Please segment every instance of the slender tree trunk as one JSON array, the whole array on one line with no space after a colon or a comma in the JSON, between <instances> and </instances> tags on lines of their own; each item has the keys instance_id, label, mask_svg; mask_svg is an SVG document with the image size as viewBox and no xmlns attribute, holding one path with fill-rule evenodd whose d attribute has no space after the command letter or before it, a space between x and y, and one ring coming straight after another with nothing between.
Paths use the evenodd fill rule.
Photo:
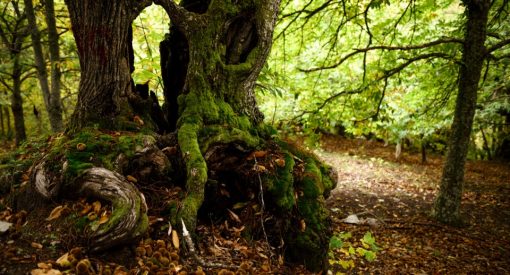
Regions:
<instances>
[{"instance_id":1,"label":"slender tree trunk","mask_svg":"<svg viewBox=\"0 0 510 275\"><path fill-rule=\"evenodd\" d=\"M9 109L8 107L4 107L3 110L5 114L6 120L7 136L7 140L11 140L12 138L11 118Z\"/></svg>"},{"instance_id":2,"label":"slender tree trunk","mask_svg":"<svg viewBox=\"0 0 510 275\"><path fill-rule=\"evenodd\" d=\"M125 126L128 120L133 117L132 110L129 104L129 98L134 96L133 86L131 81L130 68L129 48L131 44L129 40L129 31L132 22L143 8L148 5L151 1L133 1L129 0L111 1L79 0L65 0L69 10L72 27L78 50L81 70L81 76L78 101L70 122L70 131L76 131L86 126L97 125L103 128L113 128Z\"/></svg>"},{"instance_id":3,"label":"slender tree trunk","mask_svg":"<svg viewBox=\"0 0 510 275\"><path fill-rule=\"evenodd\" d=\"M59 40L59 36L57 30L55 17L54 4L54 0L45 0L45 13L48 30L49 49L51 70L51 84L49 106L50 107L48 111L50 123L54 132L59 132L63 130L61 95L61 87L60 83L61 79L60 63Z\"/></svg>"},{"instance_id":4,"label":"slender tree trunk","mask_svg":"<svg viewBox=\"0 0 510 275\"><path fill-rule=\"evenodd\" d=\"M4 139L6 135L5 134L4 122L3 109L3 105L0 105L0 121L1 131L1 135Z\"/></svg>"},{"instance_id":5,"label":"slender tree trunk","mask_svg":"<svg viewBox=\"0 0 510 275\"><path fill-rule=\"evenodd\" d=\"M12 78L13 82L13 88L11 98L11 109L14 117L15 139L16 145L20 145L26 138L26 133L24 121L23 104L21 93L21 78L22 70L19 58L19 52L14 54L13 63L14 61L13 68Z\"/></svg>"},{"instance_id":6,"label":"slender tree trunk","mask_svg":"<svg viewBox=\"0 0 510 275\"><path fill-rule=\"evenodd\" d=\"M435 201L433 212L433 216L439 221L448 224L456 225L461 223L460 209L464 178L464 170L477 99L478 85L486 53L485 43L488 14L490 7L490 1L486 0L464 0L466 11L467 19L459 81L458 92L454 117L446 161L444 165L439 193Z\"/></svg>"},{"instance_id":7,"label":"slender tree trunk","mask_svg":"<svg viewBox=\"0 0 510 275\"><path fill-rule=\"evenodd\" d=\"M53 132L57 132L62 130L62 122L61 115L59 121L59 115L55 113L52 105L54 100L53 100L48 81L48 77L41 39L40 31L38 29L32 0L24 0L25 6L25 10L27 17L29 25L32 43L32 47L34 51L34 55L35 63L37 71L37 75L43 97L46 110L47 111L51 127Z\"/></svg>"}]
</instances>

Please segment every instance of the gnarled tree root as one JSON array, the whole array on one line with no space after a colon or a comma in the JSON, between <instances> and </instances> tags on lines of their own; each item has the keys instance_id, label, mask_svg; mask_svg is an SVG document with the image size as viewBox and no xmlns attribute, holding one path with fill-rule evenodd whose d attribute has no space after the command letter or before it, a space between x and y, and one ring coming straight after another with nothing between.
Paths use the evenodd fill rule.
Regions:
<instances>
[{"instance_id":1,"label":"gnarled tree root","mask_svg":"<svg viewBox=\"0 0 510 275\"><path fill-rule=\"evenodd\" d=\"M63 185L62 175L65 173L66 164L64 163L62 170L55 173L51 171L48 166L48 161L44 160L34 167L32 177L32 182L36 191L44 197L48 199L55 198L61 194L67 197L74 196L89 196L110 202L112 206L112 214L108 222L99 226L96 232L90 229L84 230L88 240L90 251L98 251L107 249L120 244L132 241L144 233L148 227L147 206L143 195L131 182L127 181L125 177L116 172L104 168L96 167L90 168L83 171L80 176L75 179L69 184Z\"/></svg>"}]
</instances>

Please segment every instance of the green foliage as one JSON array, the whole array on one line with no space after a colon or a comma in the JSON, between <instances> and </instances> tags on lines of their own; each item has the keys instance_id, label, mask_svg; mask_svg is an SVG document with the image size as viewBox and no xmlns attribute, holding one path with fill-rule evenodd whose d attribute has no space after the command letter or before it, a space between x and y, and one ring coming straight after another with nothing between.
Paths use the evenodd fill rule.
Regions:
<instances>
[{"instance_id":1,"label":"green foliage","mask_svg":"<svg viewBox=\"0 0 510 275\"><path fill-rule=\"evenodd\" d=\"M356 262L365 260L372 263L376 258L376 254L381 249L377 246L375 238L369 230L358 242L352 242L352 232L342 232L331 237L329 245L329 261L333 268L341 267L344 270L351 270L356 267Z\"/></svg>"},{"instance_id":2,"label":"green foliage","mask_svg":"<svg viewBox=\"0 0 510 275\"><path fill-rule=\"evenodd\" d=\"M458 70L462 47L461 42L443 43L409 49L413 45L424 45L433 41L443 41L449 38L463 39L464 8L458 0L406 2L374 1L356 4L347 2L338 6L328 1L284 1L282 15L275 33L276 38L270 58L259 79L259 101L268 121L279 126L284 130L294 130L294 124L305 134L313 137L311 145L316 142L318 132L337 133L355 137L372 136L393 143L405 138L417 146L424 142L431 144L433 148L444 147L444 141L451 125L457 84ZM503 119L501 104L507 106L509 95L492 96L507 79L508 58L491 61L488 67L487 76L481 86L480 95L484 99L477 120L480 126L474 128L478 149L482 145L480 129L485 129L497 145L502 139L497 136L509 131L494 130L495 120L500 126ZM494 9L491 31L499 34L500 38L488 37L488 45L495 44L509 33L508 25L501 22ZM436 57L420 59L408 64L406 62L425 55L436 55ZM508 55L508 46L497 51L499 56ZM378 46L380 49L358 50ZM504 5L498 0L495 6Z\"/></svg>"}]
</instances>

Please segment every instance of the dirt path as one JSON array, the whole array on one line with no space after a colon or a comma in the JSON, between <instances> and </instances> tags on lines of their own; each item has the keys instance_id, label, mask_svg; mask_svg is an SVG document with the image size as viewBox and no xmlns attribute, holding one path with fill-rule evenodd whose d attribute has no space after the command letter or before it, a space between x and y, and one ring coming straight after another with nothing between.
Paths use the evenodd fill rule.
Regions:
<instances>
[{"instance_id":1,"label":"dirt path","mask_svg":"<svg viewBox=\"0 0 510 275\"><path fill-rule=\"evenodd\" d=\"M343 249L336 249L333 258L334 271L353 273L360 272L406 274L510 274L510 165L485 162L471 162L467 164L466 185L462 208L465 217L469 225L464 228L456 228L440 225L431 220L428 215L435 197L440 176L442 162L440 157L430 157L427 165L420 164L418 154L405 154L399 162L394 161L392 149L382 146L382 144L325 137L322 142L324 150L317 152L322 158L336 168L339 176L338 185L328 200L336 233L351 232L352 236ZM368 231L372 232L379 247L375 261L369 262L357 253L346 253L347 246L363 247L359 240ZM341 220L351 214L358 214L359 218L374 218L379 226L357 225L346 224ZM347 269L340 267L340 261L344 263L350 260L354 263Z\"/></svg>"}]
</instances>

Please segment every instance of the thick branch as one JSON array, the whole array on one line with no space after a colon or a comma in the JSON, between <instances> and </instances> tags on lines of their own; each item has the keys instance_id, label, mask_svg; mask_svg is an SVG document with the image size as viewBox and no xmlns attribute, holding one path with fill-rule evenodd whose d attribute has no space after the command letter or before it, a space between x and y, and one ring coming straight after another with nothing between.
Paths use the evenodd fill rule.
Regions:
<instances>
[{"instance_id":1,"label":"thick branch","mask_svg":"<svg viewBox=\"0 0 510 275\"><path fill-rule=\"evenodd\" d=\"M184 32L190 32L190 24L195 21L196 21L194 13L189 12L184 8L180 6L172 0L155 0L154 3L162 6L170 17L172 23L180 30Z\"/></svg>"},{"instance_id":2,"label":"thick branch","mask_svg":"<svg viewBox=\"0 0 510 275\"><path fill-rule=\"evenodd\" d=\"M462 44L464 40L456 38L444 38L446 39L441 39L426 43L417 45L401 46L387 46L381 45L363 48L356 49L342 58L337 62L331 65L313 68L307 69L299 69L300 71L305 72L312 72L321 70L334 69L342 64L351 57L361 53L364 53L375 50L383 50L396 51L394 50L403 51L407 51L421 49L429 48L437 45L451 43L458 43Z\"/></svg>"}]
</instances>

